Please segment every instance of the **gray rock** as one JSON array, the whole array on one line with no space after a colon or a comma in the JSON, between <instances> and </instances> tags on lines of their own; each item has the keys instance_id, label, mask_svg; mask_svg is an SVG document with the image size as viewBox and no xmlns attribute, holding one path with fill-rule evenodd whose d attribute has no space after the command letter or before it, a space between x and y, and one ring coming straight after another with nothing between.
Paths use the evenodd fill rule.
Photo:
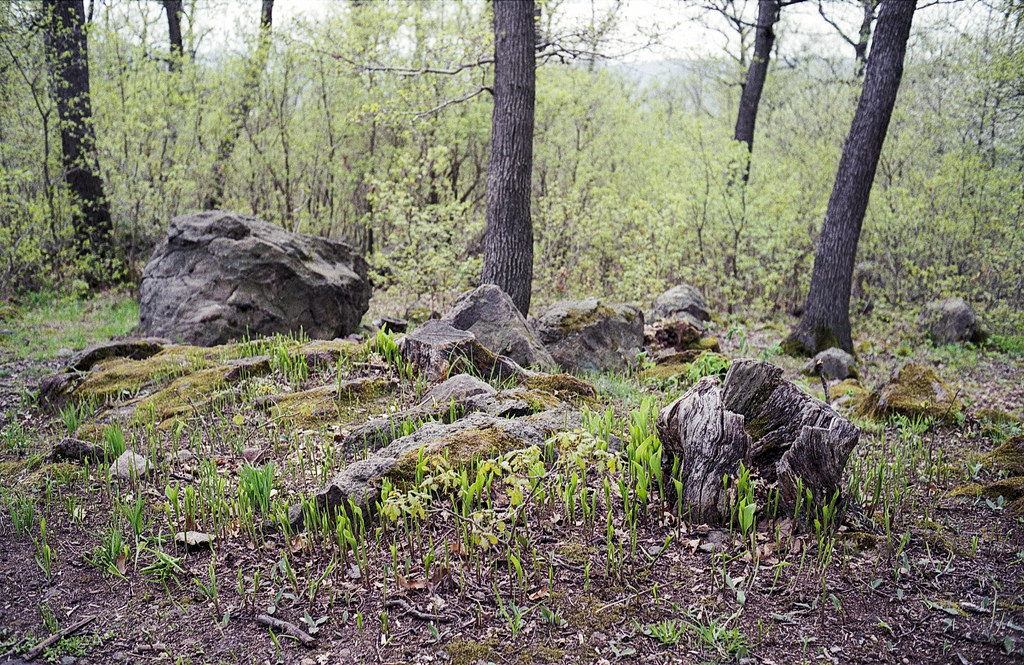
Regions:
<instances>
[{"instance_id":1,"label":"gray rock","mask_svg":"<svg viewBox=\"0 0 1024 665\"><path fill-rule=\"evenodd\" d=\"M918 318L917 324L920 330L936 344L944 344L968 342L979 344L983 343L987 336L982 330L975 314L969 305L962 298L951 298L943 300L934 301L925 305Z\"/></svg>"},{"instance_id":2,"label":"gray rock","mask_svg":"<svg viewBox=\"0 0 1024 665\"><path fill-rule=\"evenodd\" d=\"M336 509L347 507L350 501L360 508L372 510L378 498L382 479L390 473L396 472L402 460L416 460L422 450L424 454L448 452L448 461L454 467L492 455L498 455L510 450L543 444L552 432L575 429L582 424L578 413L563 409L554 409L531 416L513 419L498 417L483 413L474 413L453 423L428 422L413 433L395 440L370 457L350 463L322 489L314 498L321 509ZM295 525L301 524L302 515L301 506L293 507L289 514Z\"/></svg>"},{"instance_id":3,"label":"gray rock","mask_svg":"<svg viewBox=\"0 0 1024 665\"><path fill-rule=\"evenodd\" d=\"M679 319L688 321L693 325L702 329L702 323L710 320L711 316L704 298L698 289L686 284L681 284L673 287L659 296L655 301L651 320L668 320Z\"/></svg>"},{"instance_id":4,"label":"gray rock","mask_svg":"<svg viewBox=\"0 0 1024 665\"><path fill-rule=\"evenodd\" d=\"M460 330L443 321L432 320L425 323L400 340L398 344L404 361L409 363L429 381L441 381L455 374L467 372L492 380L505 381L509 380L518 381L531 374L508 357L497 355L482 345L471 332Z\"/></svg>"},{"instance_id":5,"label":"gray rock","mask_svg":"<svg viewBox=\"0 0 1024 665\"><path fill-rule=\"evenodd\" d=\"M467 374L459 374L437 385L427 392L419 406L423 407L440 406L445 406L454 401L458 404L467 398L479 395L494 395L497 391L487 383L477 378Z\"/></svg>"},{"instance_id":6,"label":"gray rock","mask_svg":"<svg viewBox=\"0 0 1024 665\"><path fill-rule=\"evenodd\" d=\"M551 369L556 365L550 354L536 338L510 297L496 285L486 284L462 294L441 320L458 329L471 331L481 344L498 354L508 356L522 366L543 369Z\"/></svg>"},{"instance_id":7,"label":"gray rock","mask_svg":"<svg viewBox=\"0 0 1024 665\"><path fill-rule=\"evenodd\" d=\"M857 378L856 361L852 355L840 349L833 347L819 353L800 369L802 373L809 376L824 376L825 380L836 379Z\"/></svg>"},{"instance_id":8,"label":"gray rock","mask_svg":"<svg viewBox=\"0 0 1024 665\"><path fill-rule=\"evenodd\" d=\"M147 458L137 454L130 450L125 450L110 467L110 475L123 480L140 479L146 476L150 471L152 467Z\"/></svg>"},{"instance_id":9,"label":"gray rock","mask_svg":"<svg viewBox=\"0 0 1024 665\"><path fill-rule=\"evenodd\" d=\"M644 316L637 307L623 304L605 304L595 298L582 300L558 302L536 319L535 328L539 338L559 366L565 371L576 372L624 371L634 364L644 342Z\"/></svg>"},{"instance_id":10,"label":"gray rock","mask_svg":"<svg viewBox=\"0 0 1024 665\"><path fill-rule=\"evenodd\" d=\"M358 329L361 318L367 309L371 291L365 260L348 245L339 241L291 233L254 217L218 211L179 216L169 223L168 235L157 248L144 270L140 289L140 328L148 335L158 335L199 345L215 345L246 336L304 331L309 337L328 339L344 336Z\"/></svg>"},{"instance_id":11,"label":"gray rock","mask_svg":"<svg viewBox=\"0 0 1024 665\"><path fill-rule=\"evenodd\" d=\"M136 360L146 359L162 351L168 340L160 338L141 338L143 339L120 340L97 343L89 346L74 356L70 361L68 367L65 371L76 371L83 372L89 370L98 363L111 358L124 358Z\"/></svg>"},{"instance_id":12,"label":"gray rock","mask_svg":"<svg viewBox=\"0 0 1024 665\"><path fill-rule=\"evenodd\" d=\"M402 318L382 316L373 322L375 327L383 331L398 334L404 333L408 330L409 322Z\"/></svg>"}]
</instances>

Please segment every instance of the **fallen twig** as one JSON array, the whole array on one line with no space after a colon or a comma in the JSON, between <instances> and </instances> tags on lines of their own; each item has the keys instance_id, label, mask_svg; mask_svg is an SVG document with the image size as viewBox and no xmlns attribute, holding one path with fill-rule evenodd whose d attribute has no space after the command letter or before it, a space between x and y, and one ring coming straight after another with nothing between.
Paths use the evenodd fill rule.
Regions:
<instances>
[{"instance_id":1,"label":"fallen twig","mask_svg":"<svg viewBox=\"0 0 1024 665\"><path fill-rule=\"evenodd\" d=\"M445 615L441 615L423 612L415 608L405 601L401 599L392 598L386 602L385 607L396 607L403 610L412 617L425 621L433 621L446 622L451 621L451 617Z\"/></svg>"},{"instance_id":2,"label":"fallen twig","mask_svg":"<svg viewBox=\"0 0 1024 665\"><path fill-rule=\"evenodd\" d=\"M92 616L83 619L60 631L52 635L36 645L26 652L23 658L26 662L33 660L45 649L56 642L68 636L73 634L91 622L97 617Z\"/></svg>"},{"instance_id":3,"label":"fallen twig","mask_svg":"<svg viewBox=\"0 0 1024 665\"><path fill-rule=\"evenodd\" d=\"M310 647L315 643L315 638L310 635L293 623L264 614L260 614L257 618L257 623L267 626L271 628L275 628L295 638L305 646Z\"/></svg>"}]
</instances>

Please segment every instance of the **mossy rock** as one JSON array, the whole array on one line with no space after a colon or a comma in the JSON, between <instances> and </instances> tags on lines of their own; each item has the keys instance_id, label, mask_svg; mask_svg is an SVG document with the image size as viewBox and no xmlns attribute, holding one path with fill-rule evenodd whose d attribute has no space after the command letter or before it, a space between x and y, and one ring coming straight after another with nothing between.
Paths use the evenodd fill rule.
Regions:
<instances>
[{"instance_id":1,"label":"mossy rock","mask_svg":"<svg viewBox=\"0 0 1024 665\"><path fill-rule=\"evenodd\" d=\"M307 365L311 370L318 366L327 367L335 364L343 358L354 360L365 356L367 352L366 344L345 340L314 340L300 346L296 352L305 358Z\"/></svg>"},{"instance_id":2,"label":"mossy rock","mask_svg":"<svg viewBox=\"0 0 1024 665\"><path fill-rule=\"evenodd\" d=\"M863 386L857 379L846 379L830 388L830 395L835 403L842 399L847 404L855 408L860 406L870 394L870 391Z\"/></svg>"},{"instance_id":3,"label":"mossy rock","mask_svg":"<svg viewBox=\"0 0 1024 665\"><path fill-rule=\"evenodd\" d=\"M445 467L457 470L466 469L470 471L482 460L496 457L521 446L516 438L498 427L485 427L455 431L424 449L422 454L427 469L435 469ZM394 467L385 475L400 487L408 486L415 478L415 472L421 458L421 449L414 449L399 457Z\"/></svg>"},{"instance_id":4,"label":"mossy rock","mask_svg":"<svg viewBox=\"0 0 1024 665\"><path fill-rule=\"evenodd\" d=\"M983 456L982 460L985 466L995 471L1003 471L1014 476L1024 476L1024 435L1019 435L1009 439L990 453Z\"/></svg>"},{"instance_id":5,"label":"mossy rock","mask_svg":"<svg viewBox=\"0 0 1024 665\"><path fill-rule=\"evenodd\" d=\"M584 380L568 374L537 374L526 377L523 385L529 390L548 394L560 400L566 401L593 400L597 395L596 388L590 383Z\"/></svg>"},{"instance_id":6,"label":"mossy rock","mask_svg":"<svg viewBox=\"0 0 1024 665\"><path fill-rule=\"evenodd\" d=\"M704 337L697 341L696 348L705 351L709 351L717 353L721 352L720 344L718 339L714 337Z\"/></svg>"},{"instance_id":7,"label":"mossy rock","mask_svg":"<svg viewBox=\"0 0 1024 665\"><path fill-rule=\"evenodd\" d=\"M985 421L994 424L1008 425L1017 424L1021 424L1022 419L1012 414L998 409L988 408L982 408L975 411L975 416L978 420Z\"/></svg>"},{"instance_id":8,"label":"mossy rock","mask_svg":"<svg viewBox=\"0 0 1024 665\"><path fill-rule=\"evenodd\" d=\"M889 381L879 389L871 393L858 410L859 415L879 419L898 414L908 417L925 416L935 418L953 418L962 411L962 405L948 385L930 368L922 365L909 363L895 371Z\"/></svg>"},{"instance_id":9,"label":"mossy rock","mask_svg":"<svg viewBox=\"0 0 1024 665\"><path fill-rule=\"evenodd\" d=\"M350 422L356 415L358 407L365 406L381 397L390 395L394 387L391 381L381 378L344 381L339 384L332 384L294 393L272 396L267 401L272 407L271 414L273 419L286 419L296 426L308 429L329 422Z\"/></svg>"},{"instance_id":10,"label":"mossy rock","mask_svg":"<svg viewBox=\"0 0 1024 665\"><path fill-rule=\"evenodd\" d=\"M498 648L501 644L498 638L492 637L482 641L470 640L465 640L460 637L455 637L447 647L447 651L451 661L451 665L471 665L478 662L491 662L498 653Z\"/></svg>"}]
</instances>

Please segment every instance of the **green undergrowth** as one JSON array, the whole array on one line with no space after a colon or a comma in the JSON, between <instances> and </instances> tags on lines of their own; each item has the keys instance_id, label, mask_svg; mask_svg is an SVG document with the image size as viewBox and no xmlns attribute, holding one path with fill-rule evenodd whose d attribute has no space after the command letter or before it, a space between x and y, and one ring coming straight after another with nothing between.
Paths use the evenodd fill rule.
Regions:
<instances>
[{"instance_id":1,"label":"green undergrowth","mask_svg":"<svg viewBox=\"0 0 1024 665\"><path fill-rule=\"evenodd\" d=\"M0 336L0 347L24 357L36 359L49 359L57 357L61 351L81 349L91 343L130 333L138 324L139 308L137 300L127 294L109 293L85 300L55 293L38 293L29 297L17 307L11 306L1 326L10 330L10 335Z\"/></svg>"}]
</instances>

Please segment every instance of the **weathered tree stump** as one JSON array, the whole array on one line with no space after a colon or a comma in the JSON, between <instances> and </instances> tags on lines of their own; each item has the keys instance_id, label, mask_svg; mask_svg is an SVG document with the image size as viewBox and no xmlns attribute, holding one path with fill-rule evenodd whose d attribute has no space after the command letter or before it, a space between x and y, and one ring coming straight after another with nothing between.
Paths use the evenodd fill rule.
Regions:
<instances>
[{"instance_id":1,"label":"weathered tree stump","mask_svg":"<svg viewBox=\"0 0 1024 665\"><path fill-rule=\"evenodd\" d=\"M782 370L770 364L754 360L734 361L721 387L716 376L702 379L680 398L661 411L657 423L659 435L665 451L679 457L679 471L682 487L679 499L690 511L691 519L712 524L728 522L731 507L723 476L736 477L741 462L769 486L777 488L781 507L792 509L797 502L798 490L808 508L830 502L839 490L843 471L859 435L859 429L824 403L810 396L782 377ZM665 463L669 469L673 463L670 456ZM807 503L807 491L811 492L811 500Z\"/></svg>"}]
</instances>

